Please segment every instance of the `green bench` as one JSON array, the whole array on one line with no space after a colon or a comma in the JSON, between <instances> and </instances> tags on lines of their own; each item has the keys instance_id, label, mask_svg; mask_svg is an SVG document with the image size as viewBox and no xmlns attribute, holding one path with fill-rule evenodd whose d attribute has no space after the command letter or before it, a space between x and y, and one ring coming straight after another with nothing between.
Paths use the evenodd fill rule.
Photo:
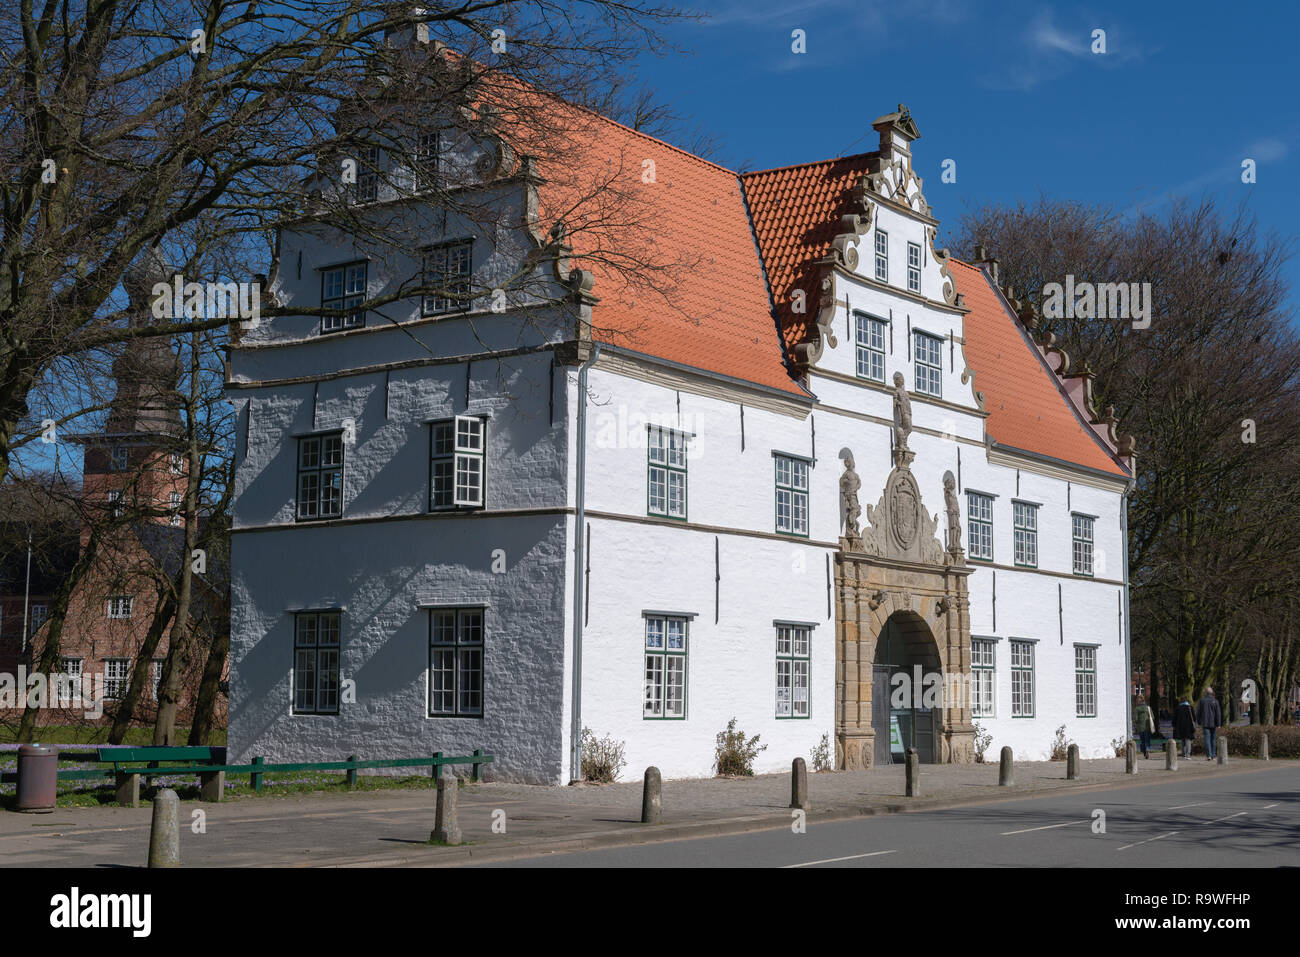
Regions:
<instances>
[{"instance_id":1,"label":"green bench","mask_svg":"<svg viewBox=\"0 0 1300 957\"><path fill-rule=\"evenodd\" d=\"M127 748L115 747L98 749L96 753L98 762L112 765L115 778L117 803L121 806L139 807L141 775L152 776L164 774L197 773L200 781L200 800L211 802L221 802L224 786L225 749L205 747L154 747ZM171 765L163 768L163 762Z\"/></svg>"}]
</instances>

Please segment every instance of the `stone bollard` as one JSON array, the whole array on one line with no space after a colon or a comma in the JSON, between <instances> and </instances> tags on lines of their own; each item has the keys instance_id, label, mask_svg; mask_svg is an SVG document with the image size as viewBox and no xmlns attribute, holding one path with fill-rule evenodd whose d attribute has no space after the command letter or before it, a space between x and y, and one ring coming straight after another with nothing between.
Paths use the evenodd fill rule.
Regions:
<instances>
[{"instance_id":1,"label":"stone bollard","mask_svg":"<svg viewBox=\"0 0 1300 957\"><path fill-rule=\"evenodd\" d=\"M920 797L919 764L919 754L915 748L909 748L906 752L906 797Z\"/></svg>"},{"instance_id":2,"label":"stone bollard","mask_svg":"<svg viewBox=\"0 0 1300 957\"><path fill-rule=\"evenodd\" d=\"M1127 741L1125 748L1125 774L1136 774L1136 757L1137 751L1136 742L1131 739Z\"/></svg>"},{"instance_id":3,"label":"stone bollard","mask_svg":"<svg viewBox=\"0 0 1300 957\"><path fill-rule=\"evenodd\" d=\"M1217 755L1217 762L1220 766L1229 764L1228 755L1227 739L1221 735L1217 737L1216 745Z\"/></svg>"},{"instance_id":4,"label":"stone bollard","mask_svg":"<svg viewBox=\"0 0 1300 957\"><path fill-rule=\"evenodd\" d=\"M458 782L450 768L444 765L441 773L437 780L437 794L435 818L435 828L430 836L430 841L450 845L459 845L462 841L462 833L458 821Z\"/></svg>"},{"instance_id":5,"label":"stone bollard","mask_svg":"<svg viewBox=\"0 0 1300 957\"><path fill-rule=\"evenodd\" d=\"M651 766L646 769L644 776L641 824L657 824L661 822L662 810L662 783L659 768Z\"/></svg>"},{"instance_id":6,"label":"stone bollard","mask_svg":"<svg viewBox=\"0 0 1300 957\"><path fill-rule=\"evenodd\" d=\"M1259 750L1259 759L1266 761L1270 760L1269 753L1269 744L1267 732L1261 732ZM1226 736L1225 743L1226 745Z\"/></svg>"},{"instance_id":7,"label":"stone bollard","mask_svg":"<svg viewBox=\"0 0 1300 957\"><path fill-rule=\"evenodd\" d=\"M1011 746L1003 746L1000 753L999 778L998 785L1001 787L1014 787L1014 776L1013 753Z\"/></svg>"},{"instance_id":8,"label":"stone bollard","mask_svg":"<svg viewBox=\"0 0 1300 957\"><path fill-rule=\"evenodd\" d=\"M1176 745L1174 739L1167 739L1165 745L1166 770L1176 771L1178 766Z\"/></svg>"},{"instance_id":9,"label":"stone bollard","mask_svg":"<svg viewBox=\"0 0 1300 957\"><path fill-rule=\"evenodd\" d=\"M152 810L152 819L148 860L148 868L180 867L179 840L179 801L177 793L170 789L162 789L154 796Z\"/></svg>"},{"instance_id":10,"label":"stone bollard","mask_svg":"<svg viewBox=\"0 0 1300 957\"><path fill-rule=\"evenodd\" d=\"M808 796L808 780L806 762L802 757L796 757L792 763L791 798L791 809L797 809L808 810L810 806Z\"/></svg>"},{"instance_id":11,"label":"stone bollard","mask_svg":"<svg viewBox=\"0 0 1300 957\"><path fill-rule=\"evenodd\" d=\"M1067 752L1067 780L1078 780L1080 777L1080 758L1078 744L1069 744Z\"/></svg>"}]
</instances>

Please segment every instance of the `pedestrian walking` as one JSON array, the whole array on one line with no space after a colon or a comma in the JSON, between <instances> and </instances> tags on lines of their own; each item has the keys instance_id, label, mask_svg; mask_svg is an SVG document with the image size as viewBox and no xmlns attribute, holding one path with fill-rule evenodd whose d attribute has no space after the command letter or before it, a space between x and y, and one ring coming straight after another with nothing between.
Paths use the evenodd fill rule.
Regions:
<instances>
[{"instance_id":1,"label":"pedestrian walking","mask_svg":"<svg viewBox=\"0 0 1300 957\"><path fill-rule=\"evenodd\" d=\"M1133 714L1133 725L1135 733L1139 736L1140 746L1145 759L1149 759L1149 755L1152 734L1154 730L1154 717L1151 709L1145 702L1144 696L1139 694Z\"/></svg>"},{"instance_id":2,"label":"pedestrian walking","mask_svg":"<svg viewBox=\"0 0 1300 957\"><path fill-rule=\"evenodd\" d=\"M1222 724L1222 714L1220 706L1211 687L1206 687L1203 695L1196 706L1195 715L1196 722L1202 729L1204 737L1207 756L1207 760L1213 760L1216 756L1216 738L1217 730Z\"/></svg>"},{"instance_id":3,"label":"pedestrian walking","mask_svg":"<svg viewBox=\"0 0 1300 957\"><path fill-rule=\"evenodd\" d=\"M1182 757L1190 760L1192 743L1195 733L1194 713L1192 706L1185 697L1177 706L1173 723L1173 734L1180 744Z\"/></svg>"}]
</instances>

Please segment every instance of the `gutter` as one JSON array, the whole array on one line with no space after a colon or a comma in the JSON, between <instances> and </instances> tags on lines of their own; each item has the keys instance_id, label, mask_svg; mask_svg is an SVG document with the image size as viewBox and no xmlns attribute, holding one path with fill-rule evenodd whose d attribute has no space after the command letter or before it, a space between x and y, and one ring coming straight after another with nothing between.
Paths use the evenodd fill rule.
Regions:
<instances>
[{"instance_id":1,"label":"gutter","mask_svg":"<svg viewBox=\"0 0 1300 957\"><path fill-rule=\"evenodd\" d=\"M590 359L580 366L578 377L578 396L576 434L575 532L573 608L573 666L570 783L581 782L581 690L584 588L583 569L585 554L585 487L586 417L588 372L600 356L601 343L596 342Z\"/></svg>"},{"instance_id":2,"label":"gutter","mask_svg":"<svg viewBox=\"0 0 1300 957\"><path fill-rule=\"evenodd\" d=\"M1126 685L1131 684L1132 677L1131 656L1131 626L1130 603L1129 558L1129 537L1128 514L1129 497L1135 489L1136 480L1134 476L1128 481L1123 494L1123 508L1121 512L1121 520L1123 536L1123 588L1125 663L1126 667L1124 679ZM1126 705L1125 712L1126 740L1133 740L1131 691L1127 687L1125 691Z\"/></svg>"}]
</instances>

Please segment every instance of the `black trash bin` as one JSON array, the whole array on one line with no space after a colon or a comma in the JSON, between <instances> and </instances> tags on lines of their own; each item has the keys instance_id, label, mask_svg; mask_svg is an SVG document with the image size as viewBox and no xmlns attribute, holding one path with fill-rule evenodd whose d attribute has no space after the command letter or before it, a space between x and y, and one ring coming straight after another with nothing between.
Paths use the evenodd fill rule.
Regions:
<instances>
[{"instance_id":1,"label":"black trash bin","mask_svg":"<svg viewBox=\"0 0 1300 957\"><path fill-rule=\"evenodd\" d=\"M39 813L53 812L56 803L58 754L54 748L38 744L24 745L19 748L17 766L18 776L16 810Z\"/></svg>"}]
</instances>

